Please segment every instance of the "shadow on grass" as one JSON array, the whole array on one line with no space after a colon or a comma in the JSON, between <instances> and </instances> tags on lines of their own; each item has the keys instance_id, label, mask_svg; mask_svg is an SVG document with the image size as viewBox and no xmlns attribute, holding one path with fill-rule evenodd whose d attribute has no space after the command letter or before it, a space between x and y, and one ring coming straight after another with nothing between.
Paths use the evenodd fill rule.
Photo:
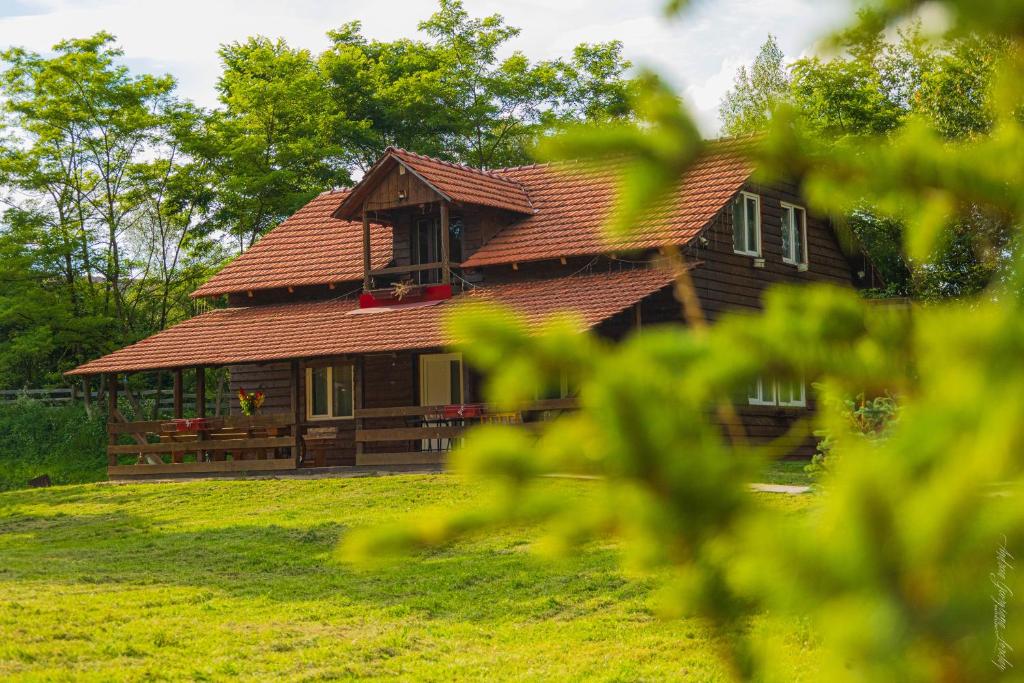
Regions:
<instances>
[{"instance_id":1,"label":"shadow on grass","mask_svg":"<svg viewBox=\"0 0 1024 683\"><path fill-rule=\"evenodd\" d=\"M178 585L216 591L229 597L287 602L330 601L341 604L364 603L377 607L429 617L479 621L498 619L575 617L648 592L649 587L623 579L617 570L617 559L610 550L592 550L562 564L545 563L525 552L529 531L463 543L453 547L417 555L373 570L355 570L333 558L334 549L347 527L339 522L293 527L270 524L240 524L193 530L178 530L170 523L155 524L148 518L124 512L100 512L93 514L37 514L11 507L0 519L0 580L73 584ZM48 504L72 503L89 494L71 490L46 492ZM128 492L103 496L104 506L117 503ZM187 505L179 514L189 515Z\"/></svg>"}]
</instances>

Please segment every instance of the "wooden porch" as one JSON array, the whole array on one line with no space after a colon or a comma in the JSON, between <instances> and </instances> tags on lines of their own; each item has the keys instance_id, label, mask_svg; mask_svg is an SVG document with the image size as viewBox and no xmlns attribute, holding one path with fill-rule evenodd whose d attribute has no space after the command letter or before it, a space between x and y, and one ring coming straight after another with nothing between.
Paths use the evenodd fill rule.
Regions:
<instances>
[{"instance_id":1,"label":"wooden porch","mask_svg":"<svg viewBox=\"0 0 1024 683\"><path fill-rule=\"evenodd\" d=\"M272 472L282 474L327 466L317 443L323 437L312 428L305 427L286 414L249 417L200 418L130 422L111 421L107 428L110 438L108 475L114 479L195 474ZM530 429L577 406L574 398L535 401L515 411L500 411L494 406L483 404L365 408L355 410L355 460L351 469L444 466L452 450L460 444L465 432L473 426L490 423L508 424ZM406 426L380 426L393 424L399 420ZM125 457L135 462L124 463Z\"/></svg>"}]
</instances>

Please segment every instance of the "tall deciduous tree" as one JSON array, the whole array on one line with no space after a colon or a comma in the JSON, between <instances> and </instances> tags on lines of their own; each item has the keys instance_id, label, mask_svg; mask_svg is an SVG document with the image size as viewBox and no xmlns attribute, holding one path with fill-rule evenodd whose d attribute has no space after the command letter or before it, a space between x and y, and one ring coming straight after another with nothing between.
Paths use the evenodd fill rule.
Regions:
<instances>
[{"instance_id":1,"label":"tall deciduous tree","mask_svg":"<svg viewBox=\"0 0 1024 683\"><path fill-rule=\"evenodd\" d=\"M750 68L742 65L735 75L733 88L727 92L720 104L719 111L723 132L728 135L740 135L758 132L765 129L776 104L789 96L790 80L784 54L773 35L769 35Z\"/></svg>"},{"instance_id":2,"label":"tall deciduous tree","mask_svg":"<svg viewBox=\"0 0 1024 683\"><path fill-rule=\"evenodd\" d=\"M221 47L220 56L224 68L217 86L222 107L211 112L205 135L198 138L193 153L209 161L217 178L211 220L227 233L235 236L241 249L247 247L266 230L275 225L317 193L349 181L342 154L343 148L335 135L334 116L325 81L310 51L290 47L284 41L258 37Z\"/></svg>"},{"instance_id":3,"label":"tall deciduous tree","mask_svg":"<svg viewBox=\"0 0 1024 683\"><path fill-rule=\"evenodd\" d=\"M5 258L0 293L0 381L18 384L57 381L60 371L158 329L187 310L187 302L153 294L182 276L182 251L187 262L204 241L195 233L202 223L196 209L209 198L195 164L182 151L181 131L195 129L198 111L175 100L173 78L133 73L121 63L122 54L110 34L100 33L89 38L61 41L47 57L15 47L0 54L6 68L0 71L0 109L5 133L0 140L0 177L7 209L0 227L0 246ZM153 254L176 242L180 245L178 256L168 252L162 277L155 277ZM189 184L170 201L169 187ZM160 248L152 239L160 235Z\"/></svg>"}]
</instances>

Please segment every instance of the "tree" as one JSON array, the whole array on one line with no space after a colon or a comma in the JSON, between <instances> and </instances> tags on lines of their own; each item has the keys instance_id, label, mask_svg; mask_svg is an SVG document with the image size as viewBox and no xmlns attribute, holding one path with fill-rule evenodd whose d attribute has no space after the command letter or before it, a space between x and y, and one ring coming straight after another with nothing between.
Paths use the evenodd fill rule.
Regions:
<instances>
[{"instance_id":1,"label":"tree","mask_svg":"<svg viewBox=\"0 0 1024 683\"><path fill-rule=\"evenodd\" d=\"M189 309L187 300L167 294L171 287L208 247L199 230L202 209L209 200L204 171L182 152L183 132L196 129L200 112L174 99L172 77L134 74L119 62L122 55L113 36L102 32L89 38L61 41L47 57L14 47L0 54L6 68L0 72L0 110L6 134L0 140L0 184L8 191L0 236L8 275L0 284L0 328L0 376L12 384L59 382L61 371L157 330ZM155 285L153 255L161 250L155 242L177 243L176 251L164 251L161 285ZM205 277L209 269L198 268L192 278ZM152 297L164 285L167 296Z\"/></svg>"},{"instance_id":2,"label":"tree","mask_svg":"<svg viewBox=\"0 0 1024 683\"><path fill-rule=\"evenodd\" d=\"M539 137L569 122L613 120L630 116L628 101L630 82L624 75L630 64L622 56L621 42L576 46L572 58L532 62L520 51L500 60L497 52L520 33L518 28L508 26L499 14L473 19L458 0L442 0L438 11L418 26L429 40L371 41L362 36L358 21L328 33L334 44L319 59L321 70L329 80L337 111L338 135L352 151L357 165L364 170L391 144L447 159L488 168L528 162L528 150Z\"/></svg>"},{"instance_id":3,"label":"tree","mask_svg":"<svg viewBox=\"0 0 1024 683\"><path fill-rule=\"evenodd\" d=\"M240 250L249 247L256 239L318 193L346 183L351 179L343 163L343 149L334 137L335 127L326 85L310 51L290 48L285 42L259 37L221 47L220 56L224 69L217 86L223 108L211 112L204 135L194 137L189 153L209 161L216 185L211 217L213 224L236 238Z\"/></svg>"},{"instance_id":4,"label":"tree","mask_svg":"<svg viewBox=\"0 0 1024 683\"><path fill-rule=\"evenodd\" d=\"M724 134L734 136L759 132L765 129L776 104L789 96L790 79L785 62L785 57L774 36L769 34L750 68L741 65L735 77L733 88L725 94L718 108Z\"/></svg>"}]
</instances>

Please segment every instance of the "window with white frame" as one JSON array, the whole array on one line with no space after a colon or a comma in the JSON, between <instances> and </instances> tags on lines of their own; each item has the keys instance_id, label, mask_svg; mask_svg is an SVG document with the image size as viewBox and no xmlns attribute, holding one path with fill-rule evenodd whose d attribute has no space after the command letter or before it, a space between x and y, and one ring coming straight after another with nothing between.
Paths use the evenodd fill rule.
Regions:
<instances>
[{"instance_id":1,"label":"window with white frame","mask_svg":"<svg viewBox=\"0 0 1024 683\"><path fill-rule=\"evenodd\" d=\"M792 407L806 407L806 400L805 385L803 381L778 381L776 384L776 393L779 406Z\"/></svg>"},{"instance_id":2,"label":"window with white frame","mask_svg":"<svg viewBox=\"0 0 1024 683\"><path fill-rule=\"evenodd\" d=\"M784 262L795 265L807 265L806 212L804 208L794 205L782 203L782 250Z\"/></svg>"},{"instance_id":3,"label":"window with white frame","mask_svg":"<svg viewBox=\"0 0 1024 683\"><path fill-rule=\"evenodd\" d=\"M775 382L760 377L752 382L748 390L748 403L751 405L776 405L776 387Z\"/></svg>"},{"instance_id":4,"label":"window with white frame","mask_svg":"<svg viewBox=\"0 0 1024 683\"><path fill-rule=\"evenodd\" d=\"M352 418L354 413L354 366L350 364L306 368L306 407L307 418L312 420L323 419Z\"/></svg>"},{"instance_id":5,"label":"window with white frame","mask_svg":"<svg viewBox=\"0 0 1024 683\"><path fill-rule=\"evenodd\" d=\"M760 196L745 192L741 192L734 201L733 208L733 225L734 253L752 256L761 256Z\"/></svg>"},{"instance_id":6,"label":"window with white frame","mask_svg":"<svg viewBox=\"0 0 1024 683\"><path fill-rule=\"evenodd\" d=\"M777 405L783 407L806 407L806 390L804 381L776 380L759 377L750 384L747 397L749 405Z\"/></svg>"}]
</instances>

